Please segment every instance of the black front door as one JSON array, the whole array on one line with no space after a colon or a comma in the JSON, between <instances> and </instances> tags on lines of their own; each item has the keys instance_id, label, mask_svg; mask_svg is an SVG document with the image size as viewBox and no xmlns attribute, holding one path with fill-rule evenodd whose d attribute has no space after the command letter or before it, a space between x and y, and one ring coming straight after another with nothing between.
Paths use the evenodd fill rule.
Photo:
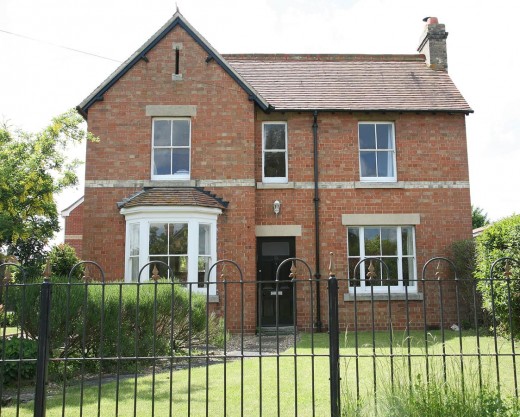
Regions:
<instances>
[{"instance_id":1,"label":"black front door","mask_svg":"<svg viewBox=\"0 0 520 417\"><path fill-rule=\"evenodd\" d=\"M293 325L293 286L289 278L291 263L287 262L280 271L278 285L276 282L276 272L278 267L284 260L295 256L295 237L274 237L270 238L265 237L257 239L257 248L258 254L257 258L258 278L258 326L276 326L276 307L278 303L278 325L282 326Z\"/></svg>"}]
</instances>

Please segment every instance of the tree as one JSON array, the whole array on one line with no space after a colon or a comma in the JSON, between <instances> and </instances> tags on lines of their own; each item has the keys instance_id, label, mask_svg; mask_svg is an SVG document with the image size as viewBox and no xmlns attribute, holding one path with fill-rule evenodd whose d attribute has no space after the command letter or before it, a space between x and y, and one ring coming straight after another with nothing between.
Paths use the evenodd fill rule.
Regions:
<instances>
[{"instance_id":1,"label":"tree","mask_svg":"<svg viewBox=\"0 0 520 417\"><path fill-rule=\"evenodd\" d=\"M487 213L484 212L482 208L478 207L472 206L472 225L473 229L479 228L487 225L491 223L490 222L488 218Z\"/></svg>"},{"instance_id":2,"label":"tree","mask_svg":"<svg viewBox=\"0 0 520 417\"><path fill-rule=\"evenodd\" d=\"M66 154L71 145L79 143L86 139L95 140L93 136L82 128L83 119L74 109L69 111L53 119L50 125L37 134L26 133L20 130L12 131L6 124L0 125L0 246L10 254L16 255L21 263L28 266L42 263L43 248L59 229L59 219L54 194L76 184L78 179L75 169L80 161L69 159Z\"/></svg>"},{"instance_id":3,"label":"tree","mask_svg":"<svg viewBox=\"0 0 520 417\"><path fill-rule=\"evenodd\" d=\"M499 330L509 336L520 337L520 280L516 279L520 276L520 215L513 215L495 223L484 231L476 240L476 267L475 276L478 280L478 287L482 294L484 308L496 321ZM499 261L495 266L491 278L491 268L495 261L504 258L509 258L515 261Z\"/></svg>"}]
</instances>

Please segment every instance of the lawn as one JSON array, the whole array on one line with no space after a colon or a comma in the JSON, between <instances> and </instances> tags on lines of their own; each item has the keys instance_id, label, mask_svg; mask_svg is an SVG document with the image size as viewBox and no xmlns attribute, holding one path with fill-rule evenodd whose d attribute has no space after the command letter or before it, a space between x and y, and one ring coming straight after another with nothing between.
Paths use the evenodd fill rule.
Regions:
<instances>
[{"instance_id":1,"label":"lawn","mask_svg":"<svg viewBox=\"0 0 520 417\"><path fill-rule=\"evenodd\" d=\"M99 393L97 383L84 384L83 416L99 415L112 416L118 414L122 416L142 415L159 416L175 415L212 416L228 415L237 416L243 414L250 417L279 415L330 416L329 390L328 334L315 334L313 346L311 334L303 334L296 348L287 350L278 357L257 357L232 360L207 367L203 366L173 371L171 380L169 370L139 377L136 385L133 377L121 377L118 384L116 380L103 383ZM426 369L424 332L393 333L392 354L390 359L390 340L387 332L376 332L374 336L369 332L358 332L358 350L356 353L354 333L346 333L341 343L342 404L352 406L359 392L359 401L369 405L374 403L374 369L376 373L377 398L381 399L390 392L393 386L397 389L426 380ZM462 367L460 359L460 344L457 332L446 331L444 350L440 331L428 332L429 375L430 381L444 381L444 364L448 384L459 388L463 376L468 390L478 390L480 378L484 386L497 387L494 338L487 336L479 336L481 357L477 356L477 338L474 332L463 332L462 351L466 356ZM499 338L497 349L501 355L499 368L502 393L509 396L514 392L514 378L511 342ZM80 416L80 387L77 382L66 388L66 416ZM57 388L49 395L47 416L61 416L63 392ZM32 415L32 403L23 403L20 409L20 416ZM16 407L2 408L2 416L16 415ZM359 390L356 385L356 375L359 379ZM482 370L479 375L479 360Z\"/></svg>"}]
</instances>

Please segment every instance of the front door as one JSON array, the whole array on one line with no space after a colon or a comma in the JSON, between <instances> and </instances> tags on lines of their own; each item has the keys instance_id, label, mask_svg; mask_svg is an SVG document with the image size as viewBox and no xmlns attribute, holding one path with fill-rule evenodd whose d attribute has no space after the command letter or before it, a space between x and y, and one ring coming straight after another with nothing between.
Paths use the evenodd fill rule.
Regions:
<instances>
[{"instance_id":1,"label":"front door","mask_svg":"<svg viewBox=\"0 0 520 417\"><path fill-rule=\"evenodd\" d=\"M258 278L258 326L276 326L276 307L278 303L278 325L283 326L293 325L293 286L289 278L291 263L285 263L279 274L279 281L277 285L276 280L276 271L278 267L284 260L295 256L295 237L273 237L271 238L263 237L257 239L257 250L258 254L257 258Z\"/></svg>"}]
</instances>

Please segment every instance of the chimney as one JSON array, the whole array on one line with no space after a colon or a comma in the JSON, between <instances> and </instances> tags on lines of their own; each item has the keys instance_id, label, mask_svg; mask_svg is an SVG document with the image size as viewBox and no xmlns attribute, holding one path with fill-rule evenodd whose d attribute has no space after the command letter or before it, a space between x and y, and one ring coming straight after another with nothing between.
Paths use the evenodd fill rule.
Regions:
<instances>
[{"instance_id":1,"label":"chimney","mask_svg":"<svg viewBox=\"0 0 520 417\"><path fill-rule=\"evenodd\" d=\"M418 52L425 55L427 64L432 70L447 71L448 66L447 59L447 54L446 39L448 34L445 30L445 24L438 24L438 19L435 17L428 17L423 19L426 23L424 31L420 39L420 43L418 48Z\"/></svg>"}]
</instances>

